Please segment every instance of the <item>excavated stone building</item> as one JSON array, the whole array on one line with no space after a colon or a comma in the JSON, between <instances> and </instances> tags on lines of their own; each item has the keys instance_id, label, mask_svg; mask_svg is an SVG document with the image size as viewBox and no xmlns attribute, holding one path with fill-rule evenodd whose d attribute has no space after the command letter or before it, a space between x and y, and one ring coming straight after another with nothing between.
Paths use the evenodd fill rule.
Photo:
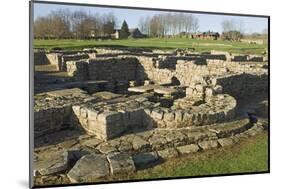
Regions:
<instances>
[{"instance_id":1,"label":"excavated stone building","mask_svg":"<svg viewBox=\"0 0 281 189\"><path fill-rule=\"evenodd\" d=\"M35 140L34 165L35 181L40 185L48 184L54 182L66 183L85 182L96 182L107 178L130 173L154 164L166 159L197 152L203 150L231 145L237 143L243 137L252 136L267 129L268 109L268 62L267 57L254 55L234 55L224 52L196 53L185 50L166 51L141 49L87 49L80 51L69 51L63 50L50 52L39 50L34 53L35 66L53 65L56 73L63 73L61 77L35 71L34 132Z\"/></svg>"}]
</instances>

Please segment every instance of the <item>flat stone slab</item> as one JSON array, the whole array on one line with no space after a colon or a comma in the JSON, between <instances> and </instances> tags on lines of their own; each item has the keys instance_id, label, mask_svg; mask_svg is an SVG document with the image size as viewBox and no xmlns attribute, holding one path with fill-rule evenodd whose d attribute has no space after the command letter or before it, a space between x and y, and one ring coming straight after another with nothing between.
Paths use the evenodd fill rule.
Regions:
<instances>
[{"instance_id":1,"label":"flat stone slab","mask_svg":"<svg viewBox=\"0 0 281 189\"><path fill-rule=\"evenodd\" d=\"M89 147L94 148L98 146L99 144L103 142L102 140L95 138L90 138L92 139L85 140L81 142L81 144Z\"/></svg>"},{"instance_id":2,"label":"flat stone slab","mask_svg":"<svg viewBox=\"0 0 281 189\"><path fill-rule=\"evenodd\" d=\"M109 166L107 161L106 156L97 154L90 154L84 156L76 162L76 163L73 168L69 171L67 175L70 180L74 183L87 182L92 182L105 177L109 175Z\"/></svg>"},{"instance_id":3,"label":"flat stone slab","mask_svg":"<svg viewBox=\"0 0 281 189\"><path fill-rule=\"evenodd\" d=\"M107 100L117 98L123 96L121 95L105 91L101 91L103 92L98 92L93 94L93 96L101 97L102 98Z\"/></svg>"},{"instance_id":4,"label":"flat stone slab","mask_svg":"<svg viewBox=\"0 0 281 189\"><path fill-rule=\"evenodd\" d=\"M172 88L160 87L155 89L154 88L154 92L160 94L167 95L171 95L177 93L177 90Z\"/></svg>"},{"instance_id":5,"label":"flat stone slab","mask_svg":"<svg viewBox=\"0 0 281 189\"><path fill-rule=\"evenodd\" d=\"M128 91L133 92L142 93L151 92L155 89L160 87L157 85L148 85L144 86L132 87L128 88Z\"/></svg>"},{"instance_id":6,"label":"flat stone slab","mask_svg":"<svg viewBox=\"0 0 281 189\"><path fill-rule=\"evenodd\" d=\"M218 146L218 142L215 140L211 140L207 141L203 141L199 142L199 146L204 150L215 148L219 147Z\"/></svg>"},{"instance_id":7,"label":"flat stone slab","mask_svg":"<svg viewBox=\"0 0 281 189\"><path fill-rule=\"evenodd\" d=\"M64 150L60 150L56 148L54 148L41 153L37 157L36 161L35 162L35 171L36 173L40 173L42 175L47 175L56 173L64 171L68 168L69 163L68 158L68 152Z\"/></svg>"},{"instance_id":8,"label":"flat stone slab","mask_svg":"<svg viewBox=\"0 0 281 189\"><path fill-rule=\"evenodd\" d=\"M115 152L117 151L116 147L109 145L111 144L105 143L101 143L103 144L100 144L97 148L100 152L106 154L110 153Z\"/></svg>"},{"instance_id":9,"label":"flat stone slab","mask_svg":"<svg viewBox=\"0 0 281 189\"><path fill-rule=\"evenodd\" d=\"M177 149L179 152L179 153L184 155L187 154L194 153L198 151L199 151L199 146L195 144L191 144L189 145L188 145L177 147Z\"/></svg>"},{"instance_id":10,"label":"flat stone slab","mask_svg":"<svg viewBox=\"0 0 281 189\"><path fill-rule=\"evenodd\" d=\"M219 144L223 147L225 146L229 146L234 144L234 141L230 138L223 138L218 140Z\"/></svg>"},{"instance_id":11,"label":"flat stone slab","mask_svg":"<svg viewBox=\"0 0 281 189\"><path fill-rule=\"evenodd\" d=\"M156 162L159 158L158 154L155 152L148 152L146 153L142 153L136 154L133 156L133 160L135 164L136 167L145 167L152 164Z\"/></svg>"},{"instance_id":12,"label":"flat stone slab","mask_svg":"<svg viewBox=\"0 0 281 189\"><path fill-rule=\"evenodd\" d=\"M110 165L110 170L112 175L121 174L127 174L136 170L132 156L128 154L114 153L107 155L107 158Z\"/></svg>"},{"instance_id":13,"label":"flat stone slab","mask_svg":"<svg viewBox=\"0 0 281 189\"><path fill-rule=\"evenodd\" d=\"M65 89L59 90L48 92L47 91L47 95L55 97L60 97L69 96L73 95L71 96L76 96L85 95L86 93L86 92L78 88L74 88L70 89Z\"/></svg>"}]
</instances>

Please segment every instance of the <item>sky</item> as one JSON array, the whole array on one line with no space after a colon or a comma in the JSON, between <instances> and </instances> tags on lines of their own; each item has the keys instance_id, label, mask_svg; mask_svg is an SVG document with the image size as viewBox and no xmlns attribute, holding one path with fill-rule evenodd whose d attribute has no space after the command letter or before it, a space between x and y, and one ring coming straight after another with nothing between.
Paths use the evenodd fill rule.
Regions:
<instances>
[{"instance_id":1,"label":"sky","mask_svg":"<svg viewBox=\"0 0 281 189\"><path fill-rule=\"evenodd\" d=\"M128 24L130 28L134 28L138 27L139 20L141 17L152 16L156 14L164 13L169 11L142 10L114 8L102 7L89 7L73 5L46 4L42 3L34 3L34 19L39 17L48 15L51 11L63 9L68 9L71 11L82 10L93 14L97 13L102 14L111 12L117 17L119 28L124 19ZM202 13L201 14L197 13L192 13L192 15L198 18L199 24L199 31L203 32L206 31L212 31L222 33L222 28L221 23L225 20L233 20L237 22L243 23L243 28L245 33L251 33L256 32L261 33L263 30L268 28L268 23L267 18L256 17L238 16L221 15L217 15Z\"/></svg>"}]
</instances>

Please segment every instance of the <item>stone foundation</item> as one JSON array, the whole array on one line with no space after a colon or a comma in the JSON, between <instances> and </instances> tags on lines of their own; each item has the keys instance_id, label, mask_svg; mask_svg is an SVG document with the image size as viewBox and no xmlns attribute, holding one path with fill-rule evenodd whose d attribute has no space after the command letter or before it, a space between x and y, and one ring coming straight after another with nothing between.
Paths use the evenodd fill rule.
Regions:
<instances>
[{"instance_id":1,"label":"stone foundation","mask_svg":"<svg viewBox=\"0 0 281 189\"><path fill-rule=\"evenodd\" d=\"M244 103L243 99L247 101L258 94L266 94L268 90L268 65L264 56L237 55L221 52L192 53L187 50L163 51L148 51L144 49L125 50L99 49L94 50L90 49L81 51L54 51L43 54L40 50L35 56L36 62L53 64L57 66L57 70L62 71L68 76L66 81L55 80L53 84L44 86L44 92L35 95L34 118L34 128L37 146L34 153L35 169L36 178L47 179L61 175L68 183L85 182L94 182L121 175L126 175L162 162L167 159L207 150L234 145L244 138L253 136L268 129L268 107L267 96L263 99L257 99L256 106L249 107Z\"/></svg>"}]
</instances>

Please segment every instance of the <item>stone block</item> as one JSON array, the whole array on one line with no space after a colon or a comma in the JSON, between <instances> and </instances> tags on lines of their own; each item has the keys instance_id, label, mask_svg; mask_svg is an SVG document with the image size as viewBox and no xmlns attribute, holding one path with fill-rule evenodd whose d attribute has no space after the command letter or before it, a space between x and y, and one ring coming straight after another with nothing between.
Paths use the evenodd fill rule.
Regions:
<instances>
[{"instance_id":1,"label":"stone block","mask_svg":"<svg viewBox=\"0 0 281 189\"><path fill-rule=\"evenodd\" d=\"M177 122L181 122L183 119L183 112L180 110L176 110L175 113L175 121Z\"/></svg>"},{"instance_id":2,"label":"stone block","mask_svg":"<svg viewBox=\"0 0 281 189\"><path fill-rule=\"evenodd\" d=\"M104 154L108 154L114 152L118 151L117 150L116 147L113 146L106 142L107 143L101 143L97 148L100 152Z\"/></svg>"},{"instance_id":3,"label":"stone block","mask_svg":"<svg viewBox=\"0 0 281 189\"><path fill-rule=\"evenodd\" d=\"M205 93L206 97L209 97L213 96L214 92L212 88L206 88Z\"/></svg>"},{"instance_id":4,"label":"stone block","mask_svg":"<svg viewBox=\"0 0 281 189\"><path fill-rule=\"evenodd\" d=\"M127 174L135 171L136 170L132 156L128 154L114 153L110 154L108 154L107 157L110 167L110 170L112 175L123 174Z\"/></svg>"},{"instance_id":5,"label":"stone block","mask_svg":"<svg viewBox=\"0 0 281 189\"><path fill-rule=\"evenodd\" d=\"M39 172L42 175L48 175L58 173L64 171L68 168L69 164L68 156L68 152L63 150L55 149L56 148L49 150L38 155L38 158L35 163L35 172Z\"/></svg>"},{"instance_id":6,"label":"stone block","mask_svg":"<svg viewBox=\"0 0 281 189\"><path fill-rule=\"evenodd\" d=\"M135 136L132 142L133 148L133 149L137 151L146 150L150 148L150 143L147 141L138 136Z\"/></svg>"},{"instance_id":7,"label":"stone block","mask_svg":"<svg viewBox=\"0 0 281 189\"><path fill-rule=\"evenodd\" d=\"M219 144L223 147L225 146L229 146L234 144L233 140L230 138L222 138L218 140Z\"/></svg>"},{"instance_id":8,"label":"stone block","mask_svg":"<svg viewBox=\"0 0 281 189\"><path fill-rule=\"evenodd\" d=\"M217 85L217 80L218 79L214 78L212 80L211 78L211 83L213 86Z\"/></svg>"},{"instance_id":9,"label":"stone block","mask_svg":"<svg viewBox=\"0 0 281 189\"><path fill-rule=\"evenodd\" d=\"M186 88L186 96L189 97L194 95L194 90L191 88Z\"/></svg>"},{"instance_id":10,"label":"stone block","mask_svg":"<svg viewBox=\"0 0 281 189\"><path fill-rule=\"evenodd\" d=\"M179 152L179 153L184 155L187 154L194 153L198 151L199 151L199 146L195 144L191 144L189 145L181 146L177 147L177 149Z\"/></svg>"},{"instance_id":11,"label":"stone block","mask_svg":"<svg viewBox=\"0 0 281 189\"><path fill-rule=\"evenodd\" d=\"M152 114L151 114L153 118L160 120L164 119L163 118L163 111L162 113L161 109L153 109L152 112Z\"/></svg>"},{"instance_id":12,"label":"stone block","mask_svg":"<svg viewBox=\"0 0 281 189\"><path fill-rule=\"evenodd\" d=\"M117 122L121 120L121 115L122 115L121 113L116 111L117 112L113 112L112 111L108 112L103 112L99 114L97 118L98 118L98 121L105 124L110 123Z\"/></svg>"},{"instance_id":13,"label":"stone block","mask_svg":"<svg viewBox=\"0 0 281 189\"><path fill-rule=\"evenodd\" d=\"M157 152L159 156L163 159L168 159L176 157L179 155L178 151L174 148L168 148Z\"/></svg>"},{"instance_id":14,"label":"stone block","mask_svg":"<svg viewBox=\"0 0 281 189\"><path fill-rule=\"evenodd\" d=\"M165 112L164 115L164 120L167 121L173 121L175 119L175 115L174 112Z\"/></svg>"},{"instance_id":15,"label":"stone block","mask_svg":"<svg viewBox=\"0 0 281 189\"><path fill-rule=\"evenodd\" d=\"M190 126L188 125L191 125L195 116L195 115L188 112L184 112L183 117L183 121L186 125Z\"/></svg>"},{"instance_id":16,"label":"stone block","mask_svg":"<svg viewBox=\"0 0 281 189\"><path fill-rule=\"evenodd\" d=\"M87 118L87 110L85 108L81 108L80 112L80 116L83 118Z\"/></svg>"},{"instance_id":17,"label":"stone block","mask_svg":"<svg viewBox=\"0 0 281 189\"><path fill-rule=\"evenodd\" d=\"M223 89L221 85L217 85L212 89L214 89L214 93L217 94L221 94Z\"/></svg>"},{"instance_id":18,"label":"stone block","mask_svg":"<svg viewBox=\"0 0 281 189\"><path fill-rule=\"evenodd\" d=\"M76 183L89 182L93 182L99 179L105 178L105 177L109 176L109 167L108 162L106 158L106 156L97 154L90 154L84 156L80 159L78 160L74 166L67 174L67 175L71 182Z\"/></svg>"},{"instance_id":19,"label":"stone block","mask_svg":"<svg viewBox=\"0 0 281 189\"><path fill-rule=\"evenodd\" d=\"M79 117L80 115L80 106L72 106L72 109L75 114L75 115Z\"/></svg>"},{"instance_id":20,"label":"stone block","mask_svg":"<svg viewBox=\"0 0 281 189\"><path fill-rule=\"evenodd\" d=\"M144 86L146 86L152 84L152 81L148 80L145 80L144 82Z\"/></svg>"},{"instance_id":21,"label":"stone block","mask_svg":"<svg viewBox=\"0 0 281 189\"><path fill-rule=\"evenodd\" d=\"M135 81L129 81L129 86L131 87L135 87L137 84L137 82Z\"/></svg>"},{"instance_id":22,"label":"stone block","mask_svg":"<svg viewBox=\"0 0 281 189\"><path fill-rule=\"evenodd\" d=\"M158 161L159 157L157 153L155 152L147 152L145 153L141 153L133 155L133 159L134 163L137 168L147 167L151 165L156 163Z\"/></svg>"},{"instance_id":23,"label":"stone block","mask_svg":"<svg viewBox=\"0 0 281 189\"><path fill-rule=\"evenodd\" d=\"M218 146L218 142L215 140L209 140L207 141L202 141L198 143L201 149L202 148L204 150L215 148L219 147Z\"/></svg>"},{"instance_id":24,"label":"stone block","mask_svg":"<svg viewBox=\"0 0 281 189\"><path fill-rule=\"evenodd\" d=\"M203 85L196 85L195 88L198 93L203 93L204 92L204 88Z\"/></svg>"},{"instance_id":25,"label":"stone block","mask_svg":"<svg viewBox=\"0 0 281 189\"><path fill-rule=\"evenodd\" d=\"M129 113L129 120L128 124L130 124L130 126L142 126L142 123L144 114L144 110L140 108L139 109L135 109L131 111L127 112Z\"/></svg>"},{"instance_id":26,"label":"stone block","mask_svg":"<svg viewBox=\"0 0 281 189\"><path fill-rule=\"evenodd\" d=\"M91 120L96 121L99 113L99 111L93 110L89 110L89 108L87 112L88 116L88 120Z\"/></svg>"}]
</instances>

